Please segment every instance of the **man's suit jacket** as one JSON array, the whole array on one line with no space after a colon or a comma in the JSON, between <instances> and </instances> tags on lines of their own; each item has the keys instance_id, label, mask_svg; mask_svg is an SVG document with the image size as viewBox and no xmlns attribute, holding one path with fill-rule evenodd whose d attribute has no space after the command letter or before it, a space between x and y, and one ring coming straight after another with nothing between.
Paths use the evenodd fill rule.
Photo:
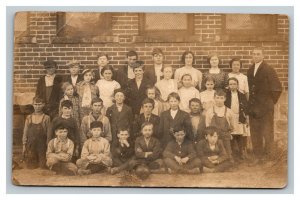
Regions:
<instances>
[{"instance_id":1,"label":"man's suit jacket","mask_svg":"<svg viewBox=\"0 0 300 200\"><path fill-rule=\"evenodd\" d=\"M239 107L239 122L244 123L246 122L246 115L248 115L248 102L245 95L238 91L237 90L238 95ZM232 92L228 90L226 93L226 97L225 104L226 107L231 108Z\"/></svg>"},{"instance_id":2,"label":"man's suit jacket","mask_svg":"<svg viewBox=\"0 0 300 200\"><path fill-rule=\"evenodd\" d=\"M145 71L144 75L149 81L150 79L151 84L154 85L155 85L155 84L157 81L157 77L155 73L155 66L153 65L149 66L147 66L145 67ZM162 77L161 75L160 80L163 79L163 75Z\"/></svg>"},{"instance_id":3,"label":"man's suit jacket","mask_svg":"<svg viewBox=\"0 0 300 200\"><path fill-rule=\"evenodd\" d=\"M135 79L129 80L126 89L126 102L132 109L134 114L140 114L140 113L142 102L147 96L146 94L146 90L149 85L151 85L151 82L147 79L144 77L141 82L141 84L139 88L137 86L136 81Z\"/></svg>"},{"instance_id":4,"label":"man's suit jacket","mask_svg":"<svg viewBox=\"0 0 300 200\"><path fill-rule=\"evenodd\" d=\"M67 75L63 77L63 82L69 82L71 85L72 83L71 75ZM84 79L83 78L81 75L78 75L78 77L76 81L76 84L73 86L77 86L75 85Z\"/></svg>"},{"instance_id":5,"label":"man's suit jacket","mask_svg":"<svg viewBox=\"0 0 300 200\"><path fill-rule=\"evenodd\" d=\"M173 130L179 127L179 128L183 128L186 134L186 138L190 140L191 141L193 141L193 137L192 126L190 117L188 113L179 109L174 119L171 117L170 109L168 110L163 112L160 117L159 132L159 138L161 142L163 147L165 147L169 141L173 140L174 138L173 134Z\"/></svg>"},{"instance_id":6,"label":"man's suit jacket","mask_svg":"<svg viewBox=\"0 0 300 200\"><path fill-rule=\"evenodd\" d=\"M145 159L149 161L154 161L159 158L162 152L161 146L159 140L153 137L152 136L150 140L148 146L147 146L145 141L144 136L139 136L135 141L135 155L137 159ZM152 152L152 154L146 158L145 157L145 152Z\"/></svg>"},{"instance_id":7,"label":"man's suit jacket","mask_svg":"<svg viewBox=\"0 0 300 200\"><path fill-rule=\"evenodd\" d=\"M129 129L130 133L132 130L132 126L133 118L132 109L128 106L124 104L122 109L120 113L115 103L114 105L113 105L107 109L106 114L106 115L109 119L111 126L112 136L112 140L113 142L117 140L117 133L118 129L122 128Z\"/></svg>"},{"instance_id":8,"label":"man's suit jacket","mask_svg":"<svg viewBox=\"0 0 300 200\"><path fill-rule=\"evenodd\" d=\"M275 70L264 61L263 61L259 67L254 77L254 72L255 66L254 64L250 67L247 73L248 80L249 86L249 115L255 118L261 118L267 113L274 110L274 104L276 104L279 98L282 91L282 87L278 77Z\"/></svg>"},{"instance_id":9,"label":"man's suit jacket","mask_svg":"<svg viewBox=\"0 0 300 200\"><path fill-rule=\"evenodd\" d=\"M158 138L158 131L160 119L157 115L151 114L149 121L149 122L153 124L153 136L157 138ZM145 118L144 114L140 114L137 118L136 120L135 131L134 131L137 136L140 136L141 134L140 132L142 124L146 121Z\"/></svg>"}]
</instances>

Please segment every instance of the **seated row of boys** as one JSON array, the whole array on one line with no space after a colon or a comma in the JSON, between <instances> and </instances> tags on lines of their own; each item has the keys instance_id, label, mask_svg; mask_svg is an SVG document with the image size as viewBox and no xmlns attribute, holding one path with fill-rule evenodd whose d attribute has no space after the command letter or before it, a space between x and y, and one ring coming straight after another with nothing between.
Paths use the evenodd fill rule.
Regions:
<instances>
[{"instance_id":1,"label":"seated row of boys","mask_svg":"<svg viewBox=\"0 0 300 200\"><path fill-rule=\"evenodd\" d=\"M67 127L68 133L68 137L73 144L72 156L68 157L74 162L79 157L80 151L80 147L82 147L81 154L85 155L85 143L93 134L91 127L91 123L95 121L101 121L102 125L101 130L101 136L112 143L111 153L115 152L117 148L113 146L115 142L120 141L120 136L123 132L119 130L121 129L131 135L131 141L137 141L143 129L143 125L147 122L151 123L152 134L161 145L162 150L167 150L169 141L173 141L173 133L182 131L180 130L175 131L176 128L181 127L188 140L195 144L204 138L204 128L213 125L219 129L220 136L224 144L227 157L231 159L230 133L232 125L232 117L229 109L224 106L225 94L223 91L217 91L215 95L215 106L212 111L208 111L206 115L200 115L200 104L199 99L191 99L190 103L191 111L191 116L187 113L179 109L180 98L177 93L171 93L168 98L170 110L163 112L160 118L152 114L154 100L146 98L143 102L144 113L139 116L133 123L131 108L123 103L125 98L123 91L119 89L115 91L115 104L107 109L107 117L101 113L102 107L102 100L98 98L93 99L92 106L92 113L82 119L81 130L78 129L75 120L71 118L72 104L68 99L61 103L62 115L56 118L50 123L49 117L42 112L43 102L36 97L33 104L35 112L27 117L24 130L23 141L23 152L27 154L28 162L29 166L37 165L42 167L46 161L44 157L47 143L51 146L50 140L55 137L55 129L60 123ZM136 148L136 154L151 158L158 154L140 152ZM186 158L182 160L176 157L176 161L182 164L187 162ZM190 162L192 167L200 163L197 161ZM82 161L78 161L80 166L85 166L86 162ZM130 142L125 142L121 146L129 146ZM167 159L165 163L172 165L172 161ZM58 138L53 145L61 149L60 145L56 145ZM113 168L112 174L119 170ZM223 112L223 117L219 115L219 111ZM164 156L171 155L167 151ZM122 163L115 160L114 163ZM135 165L132 162L129 166ZM220 147L215 149L219 151ZM66 156L61 159L67 159ZM70 141L66 144L70 145ZM176 147L175 143L172 147ZM107 163L110 163L107 159Z\"/></svg>"}]
</instances>

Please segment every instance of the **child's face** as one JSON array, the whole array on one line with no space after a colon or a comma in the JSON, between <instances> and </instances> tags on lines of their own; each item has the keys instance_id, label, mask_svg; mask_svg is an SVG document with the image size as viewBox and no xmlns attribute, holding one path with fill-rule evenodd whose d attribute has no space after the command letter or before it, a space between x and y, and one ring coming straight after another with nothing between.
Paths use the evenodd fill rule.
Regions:
<instances>
[{"instance_id":1,"label":"child's face","mask_svg":"<svg viewBox=\"0 0 300 200\"><path fill-rule=\"evenodd\" d=\"M104 67L104 66L108 65L109 62L106 56L102 56L98 58L97 63L100 67Z\"/></svg>"},{"instance_id":2,"label":"child's face","mask_svg":"<svg viewBox=\"0 0 300 200\"><path fill-rule=\"evenodd\" d=\"M171 109L173 110L177 110L179 106L180 100L179 102L176 98L172 97L169 99L169 104Z\"/></svg>"},{"instance_id":3,"label":"child's face","mask_svg":"<svg viewBox=\"0 0 300 200\"><path fill-rule=\"evenodd\" d=\"M92 112L95 114L100 114L103 107L103 103L101 102L95 102L94 104L93 102L92 108Z\"/></svg>"},{"instance_id":4,"label":"child's face","mask_svg":"<svg viewBox=\"0 0 300 200\"><path fill-rule=\"evenodd\" d=\"M33 105L35 113L39 113L43 111L42 110L45 104L44 103L40 103L34 102Z\"/></svg>"},{"instance_id":5,"label":"child's face","mask_svg":"<svg viewBox=\"0 0 300 200\"><path fill-rule=\"evenodd\" d=\"M123 103L125 99L125 95L121 92L118 92L116 93L114 98L117 104L122 104Z\"/></svg>"},{"instance_id":6,"label":"child's face","mask_svg":"<svg viewBox=\"0 0 300 200\"><path fill-rule=\"evenodd\" d=\"M206 134L206 138L209 144L211 145L215 145L217 143L218 137L217 133L216 132L212 135L208 134L207 136Z\"/></svg>"},{"instance_id":7,"label":"child's face","mask_svg":"<svg viewBox=\"0 0 300 200\"><path fill-rule=\"evenodd\" d=\"M234 80L230 80L229 83L229 87L231 91L237 91L238 85L238 83Z\"/></svg>"},{"instance_id":8,"label":"child's face","mask_svg":"<svg viewBox=\"0 0 300 200\"><path fill-rule=\"evenodd\" d=\"M168 80L171 79L173 74L172 67L166 67L165 69L164 67L163 74L164 78Z\"/></svg>"},{"instance_id":9,"label":"child's face","mask_svg":"<svg viewBox=\"0 0 300 200\"><path fill-rule=\"evenodd\" d=\"M200 104L197 102L191 102L190 106L191 112L192 113L199 113L200 111Z\"/></svg>"},{"instance_id":10,"label":"child's face","mask_svg":"<svg viewBox=\"0 0 300 200\"><path fill-rule=\"evenodd\" d=\"M139 67L138 67L134 69L134 73L136 78L141 78L143 76L144 72L144 69L143 71L142 66L141 66Z\"/></svg>"},{"instance_id":11,"label":"child's face","mask_svg":"<svg viewBox=\"0 0 300 200\"><path fill-rule=\"evenodd\" d=\"M185 64L188 65L192 65L193 63L193 55L189 53L189 55L188 53L185 57Z\"/></svg>"},{"instance_id":12,"label":"child's face","mask_svg":"<svg viewBox=\"0 0 300 200\"><path fill-rule=\"evenodd\" d=\"M96 127L91 129L92 137L96 138L100 137L100 136L102 132L102 131L101 127Z\"/></svg>"},{"instance_id":13,"label":"child's face","mask_svg":"<svg viewBox=\"0 0 300 200\"><path fill-rule=\"evenodd\" d=\"M89 82L91 81L93 76L92 77L92 72L86 72L84 75L84 81Z\"/></svg>"},{"instance_id":14,"label":"child's face","mask_svg":"<svg viewBox=\"0 0 300 200\"><path fill-rule=\"evenodd\" d=\"M150 138L152 136L153 132L153 125L148 125L144 126L144 127L141 131L144 137L146 138Z\"/></svg>"},{"instance_id":15,"label":"child's face","mask_svg":"<svg viewBox=\"0 0 300 200\"><path fill-rule=\"evenodd\" d=\"M103 73L103 75L104 79L108 81L112 80L112 75L113 75L111 70L105 70Z\"/></svg>"},{"instance_id":16,"label":"child's face","mask_svg":"<svg viewBox=\"0 0 300 200\"><path fill-rule=\"evenodd\" d=\"M129 138L129 134L127 130L123 131L120 131L117 135L117 137L121 140L127 140Z\"/></svg>"},{"instance_id":17,"label":"child's face","mask_svg":"<svg viewBox=\"0 0 300 200\"><path fill-rule=\"evenodd\" d=\"M150 114L151 114L153 109L153 105L151 103L147 103L143 105L143 109L144 113L149 115Z\"/></svg>"},{"instance_id":18,"label":"child's face","mask_svg":"<svg viewBox=\"0 0 300 200\"><path fill-rule=\"evenodd\" d=\"M147 92L147 97L151 99L155 99L155 89L148 89Z\"/></svg>"},{"instance_id":19,"label":"child's face","mask_svg":"<svg viewBox=\"0 0 300 200\"><path fill-rule=\"evenodd\" d=\"M224 105L224 103L226 99L224 96L221 96L215 95L214 100L215 98L215 105L219 107L225 106Z\"/></svg>"},{"instance_id":20,"label":"child's face","mask_svg":"<svg viewBox=\"0 0 300 200\"><path fill-rule=\"evenodd\" d=\"M80 67L78 66L80 65L74 65L69 68L70 74L74 76L79 74Z\"/></svg>"},{"instance_id":21,"label":"child's face","mask_svg":"<svg viewBox=\"0 0 300 200\"><path fill-rule=\"evenodd\" d=\"M184 76L182 79L182 83L184 87L191 87L192 84L192 80L190 76Z\"/></svg>"},{"instance_id":22,"label":"child's face","mask_svg":"<svg viewBox=\"0 0 300 200\"><path fill-rule=\"evenodd\" d=\"M127 61L128 61L128 65L131 66L137 61L137 56L128 56Z\"/></svg>"},{"instance_id":23,"label":"child's face","mask_svg":"<svg viewBox=\"0 0 300 200\"><path fill-rule=\"evenodd\" d=\"M67 116L67 117L71 116L72 108L73 107L68 107L70 108L63 106L62 109L62 115Z\"/></svg>"},{"instance_id":24,"label":"child's face","mask_svg":"<svg viewBox=\"0 0 300 200\"><path fill-rule=\"evenodd\" d=\"M210 91L214 89L214 85L215 85L213 81L206 81L205 85L207 90L209 90Z\"/></svg>"},{"instance_id":25,"label":"child's face","mask_svg":"<svg viewBox=\"0 0 300 200\"><path fill-rule=\"evenodd\" d=\"M154 64L159 65L161 65L163 61L163 56L160 52L159 54L156 54L153 56Z\"/></svg>"},{"instance_id":26,"label":"child's face","mask_svg":"<svg viewBox=\"0 0 300 200\"><path fill-rule=\"evenodd\" d=\"M46 74L49 75L53 75L55 73L56 69L56 67L54 66L50 66L52 67L48 67L44 70L46 70Z\"/></svg>"},{"instance_id":27,"label":"child's face","mask_svg":"<svg viewBox=\"0 0 300 200\"><path fill-rule=\"evenodd\" d=\"M55 130L55 133L58 139L66 139L67 138L68 130L66 129L59 129Z\"/></svg>"},{"instance_id":28,"label":"child's face","mask_svg":"<svg viewBox=\"0 0 300 200\"><path fill-rule=\"evenodd\" d=\"M240 69L241 65L240 67L240 62L238 61L233 61L232 66L232 71L235 73L239 73Z\"/></svg>"},{"instance_id":29,"label":"child's face","mask_svg":"<svg viewBox=\"0 0 300 200\"><path fill-rule=\"evenodd\" d=\"M213 67L215 67L219 65L219 58L216 56L212 56L214 57L211 57L210 61L210 65Z\"/></svg>"},{"instance_id":30,"label":"child's face","mask_svg":"<svg viewBox=\"0 0 300 200\"><path fill-rule=\"evenodd\" d=\"M185 136L185 132L183 130L181 131L176 132L175 131L174 136L177 142L183 142Z\"/></svg>"},{"instance_id":31,"label":"child's face","mask_svg":"<svg viewBox=\"0 0 300 200\"><path fill-rule=\"evenodd\" d=\"M67 86L65 90L65 94L68 96L73 96L74 92L74 89L72 85L68 85L70 86Z\"/></svg>"}]
</instances>

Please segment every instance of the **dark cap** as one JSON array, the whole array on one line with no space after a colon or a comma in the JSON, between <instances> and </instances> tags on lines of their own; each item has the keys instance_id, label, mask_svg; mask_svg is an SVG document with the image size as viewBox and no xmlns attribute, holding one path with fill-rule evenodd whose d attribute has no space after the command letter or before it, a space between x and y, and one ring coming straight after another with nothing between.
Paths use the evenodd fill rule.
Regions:
<instances>
[{"instance_id":1,"label":"dark cap","mask_svg":"<svg viewBox=\"0 0 300 200\"><path fill-rule=\"evenodd\" d=\"M50 68L58 66L56 65L58 64L54 61L52 60L48 60L43 63L43 64L45 68Z\"/></svg>"}]
</instances>

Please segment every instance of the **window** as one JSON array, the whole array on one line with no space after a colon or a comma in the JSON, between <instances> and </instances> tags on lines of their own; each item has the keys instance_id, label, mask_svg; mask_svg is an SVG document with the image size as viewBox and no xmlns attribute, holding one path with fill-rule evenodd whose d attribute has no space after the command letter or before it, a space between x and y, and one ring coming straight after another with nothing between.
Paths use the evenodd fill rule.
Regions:
<instances>
[{"instance_id":1,"label":"window","mask_svg":"<svg viewBox=\"0 0 300 200\"><path fill-rule=\"evenodd\" d=\"M26 43L30 42L31 38L27 36L29 36L29 12L18 12L15 14L14 23L14 39L16 43Z\"/></svg>"},{"instance_id":2,"label":"window","mask_svg":"<svg viewBox=\"0 0 300 200\"><path fill-rule=\"evenodd\" d=\"M277 33L277 15L263 14L226 14L222 16L222 35L226 38L232 40L271 40L275 37L276 39Z\"/></svg>"},{"instance_id":3,"label":"window","mask_svg":"<svg viewBox=\"0 0 300 200\"><path fill-rule=\"evenodd\" d=\"M193 14L189 14L167 13L146 13L144 14L140 14L140 36L143 36L143 41L156 42L184 42L193 39L194 29L194 18Z\"/></svg>"},{"instance_id":4,"label":"window","mask_svg":"<svg viewBox=\"0 0 300 200\"><path fill-rule=\"evenodd\" d=\"M114 39L111 37L112 33L112 27L111 22L112 20L111 13L87 13L57 12L57 37L54 42L65 43L69 43L81 42L85 43L94 42L92 43L101 42L109 42Z\"/></svg>"}]
</instances>

